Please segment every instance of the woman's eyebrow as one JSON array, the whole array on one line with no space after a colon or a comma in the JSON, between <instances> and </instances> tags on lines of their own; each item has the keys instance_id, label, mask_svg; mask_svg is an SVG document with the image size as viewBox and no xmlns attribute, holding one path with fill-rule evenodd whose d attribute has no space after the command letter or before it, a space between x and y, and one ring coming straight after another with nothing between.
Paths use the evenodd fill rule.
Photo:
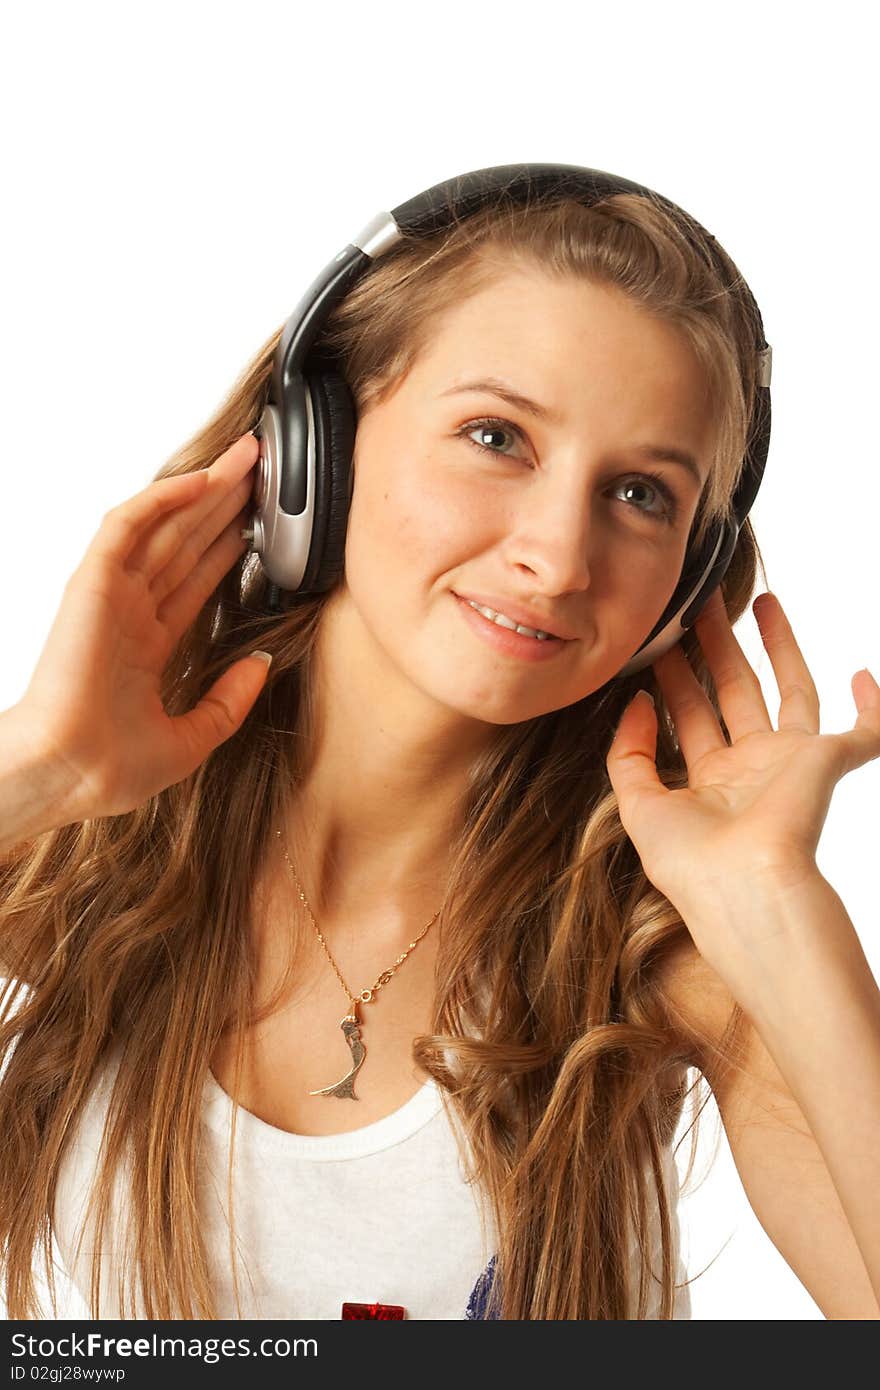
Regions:
<instances>
[{"instance_id":1,"label":"woman's eyebrow","mask_svg":"<svg viewBox=\"0 0 880 1390\"><path fill-rule=\"evenodd\" d=\"M491 377L483 380L467 382L455 385L442 393L443 396L469 392L493 394L525 412L549 423L561 424L561 418L557 413L523 395L501 380Z\"/></svg>"},{"instance_id":2,"label":"woman's eyebrow","mask_svg":"<svg viewBox=\"0 0 880 1390\"><path fill-rule=\"evenodd\" d=\"M457 384L442 392L441 396L470 392L492 394L524 412L550 424L558 425L562 422L559 414L516 391L508 384L494 377ZM632 451L652 461L675 463L686 469L693 477L699 487L703 487L703 480L696 459L689 452L672 446L645 444L633 447Z\"/></svg>"}]
</instances>

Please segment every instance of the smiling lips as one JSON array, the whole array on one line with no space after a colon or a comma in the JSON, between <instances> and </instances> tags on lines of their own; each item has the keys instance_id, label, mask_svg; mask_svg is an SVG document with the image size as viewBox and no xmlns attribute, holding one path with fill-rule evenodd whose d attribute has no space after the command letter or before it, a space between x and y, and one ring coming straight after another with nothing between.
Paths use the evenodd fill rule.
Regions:
<instances>
[{"instance_id":1,"label":"smiling lips","mask_svg":"<svg viewBox=\"0 0 880 1390\"><path fill-rule=\"evenodd\" d=\"M495 651L505 656L529 662L538 662L556 657L570 643L556 636L549 636L545 639L537 639L533 636L519 632L506 625L501 625L486 617L465 598L452 593L463 618L478 637Z\"/></svg>"},{"instance_id":2,"label":"smiling lips","mask_svg":"<svg viewBox=\"0 0 880 1390\"><path fill-rule=\"evenodd\" d=\"M527 627L533 631L542 631L547 633L549 637L562 641L572 640L572 635L559 631L557 623L550 626L547 619L518 605L515 601L489 595L477 594L459 594L455 595L466 602L474 603L489 609L494 614L502 616L519 625Z\"/></svg>"}]
</instances>

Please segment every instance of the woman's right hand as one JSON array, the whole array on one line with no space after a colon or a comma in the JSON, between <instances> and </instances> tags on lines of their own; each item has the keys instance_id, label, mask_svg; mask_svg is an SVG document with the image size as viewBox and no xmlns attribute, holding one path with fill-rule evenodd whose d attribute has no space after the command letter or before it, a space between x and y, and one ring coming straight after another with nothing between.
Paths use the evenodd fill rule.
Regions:
<instances>
[{"instance_id":1,"label":"woman's right hand","mask_svg":"<svg viewBox=\"0 0 880 1390\"><path fill-rule=\"evenodd\" d=\"M160 680L175 647L223 577L248 547L240 533L247 520L260 444L251 433L240 438L207 469L157 480L106 514L83 559L66 584L63 599L27 689L16 707L22 728L31 731L48 757L68 768L73 792L71 821L126 813L192 773L208 755L240 727L266 682L267 663L249 656L231 665L189 713L169 718L160 697Z\"/></svg>"}]
</instances>

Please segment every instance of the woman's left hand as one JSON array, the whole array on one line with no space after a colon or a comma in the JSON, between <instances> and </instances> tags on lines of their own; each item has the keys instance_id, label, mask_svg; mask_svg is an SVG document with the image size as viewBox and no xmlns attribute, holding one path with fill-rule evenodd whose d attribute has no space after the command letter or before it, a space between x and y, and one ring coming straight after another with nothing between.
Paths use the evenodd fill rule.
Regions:
<instances>
[{"instance_id":1,"label":"woman's left hand","mask_svg":"<svg viewBox=\"0 0 880 1390\"><path fill-rule=\"evenodd\" d=\"M814 857L835 784L849 772L880 756L880 688L867 670L858 672L850 682L858 712L854 728L841 734L820 734L817 690L779 600L770 592L759 595L752 607L781 695L778 730L773 729L759 681L733 634L720 587L711 594L695 624L731 742L727 739L680 643L652 664L687 767L688 787L670 790L659 779L656 767L657 717L649 701L640 695L626 708L607 756L607 770L618 801L620 818L640 857L646 875L688 922L689 916L705 916L754 883L762 892L794 888L818 873Z\"/></svg>"}]
</instances>

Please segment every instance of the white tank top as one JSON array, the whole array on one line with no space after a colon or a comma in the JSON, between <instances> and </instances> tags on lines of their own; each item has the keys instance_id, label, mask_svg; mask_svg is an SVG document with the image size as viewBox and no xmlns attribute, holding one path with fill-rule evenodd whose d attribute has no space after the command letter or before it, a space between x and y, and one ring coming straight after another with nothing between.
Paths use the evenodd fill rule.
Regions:
<instances>
[{"instance_id":1,"label":"white tank top","mask_svg":"<svg viewBox=\"0 0 880 1390\"><path fill-rule=\"evenodd\" d=\"M456 1140L436 1083L429 1078L406 1104L383 1119L344 1134L306 1137L280 1130L239 1107L236 1124L233 1194L242 1317L249 1319L341 1319L343 1302L403 1306L406 1319L479 1319L493 1271L497 1235L494 1220L465 1179ZM116 1061L111 1058L91 1092L61 1171L56 1198L54 1232L60 1317L87 1318L92 1239L86 1234L79 1252L75 1249L93 1182ZM233 1292L226 1193L232 1102L209 1071L203 1101L205 1181L199 1185L203 1227L219 1318L238 1318ZM113 1217L102 1241L101 1318L120 1317L116 1285L126 1205L117 1173ZM672 1206L678 1283L687 1277L679 1257L678 1176L671 1148L666 1155L667 1188ZM691 1318L690 1298L686 1286L678 1291L675 1318ZM655 1268L660 1269L659 1222L654 1236ZM658 1317L659 1296L654 1294L647 1316ZM138 1293L138 1316L145 1315Z\"/></svg>"}]
</instances>

